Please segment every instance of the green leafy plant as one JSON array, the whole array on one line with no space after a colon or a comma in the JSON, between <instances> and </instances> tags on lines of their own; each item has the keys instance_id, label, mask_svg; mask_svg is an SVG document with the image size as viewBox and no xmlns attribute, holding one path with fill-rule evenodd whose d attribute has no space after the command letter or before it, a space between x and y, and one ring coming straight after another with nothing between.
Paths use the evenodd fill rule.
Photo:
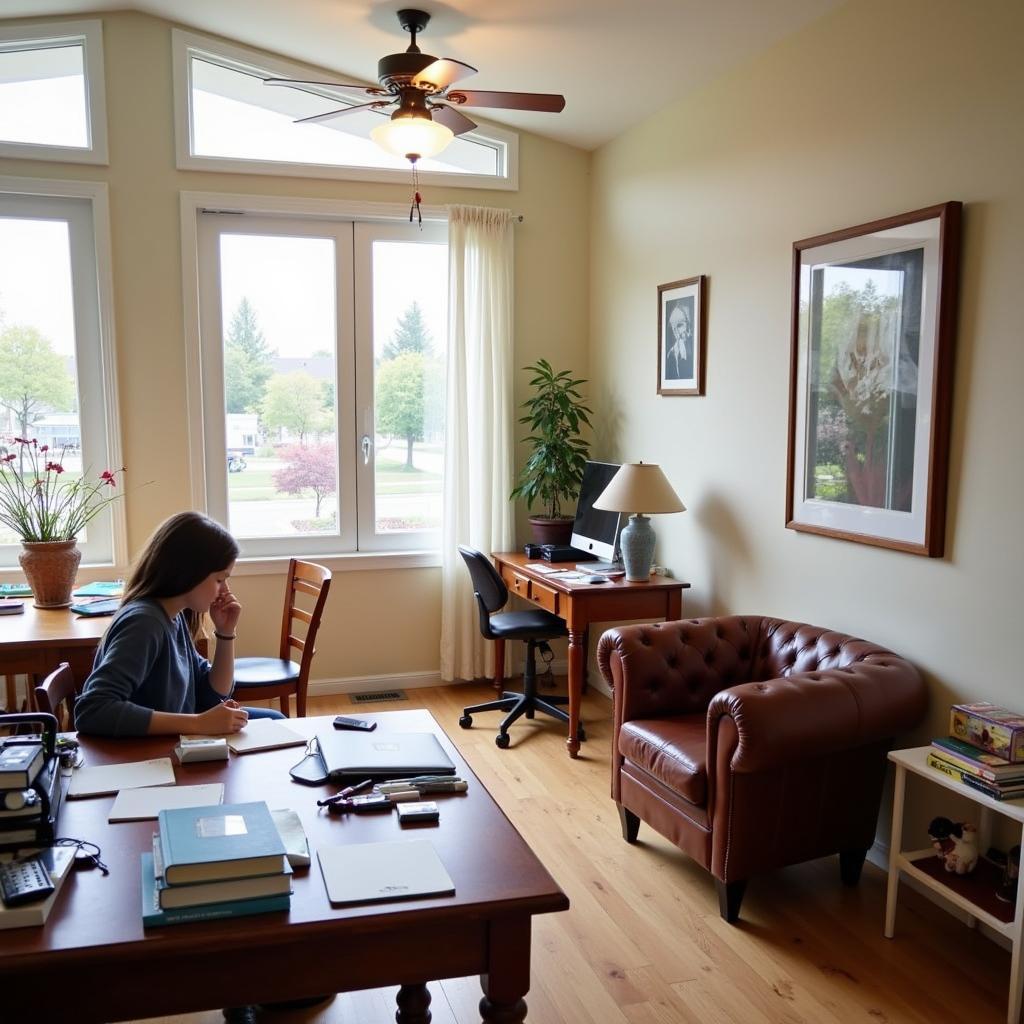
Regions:
<instances>
[{"instance_id":1,"label":"green leafy plant","mask_svg":"<svg viewBox=\"0 0 1024 1024\"><path fill-rule=\"evenodd\" d=\"M13 442L19 446L19 453L9 453L0 458L0 523L14 531L25 542L71 541L102 510L121 497L122 493L112 493L117 484L116 475L125 470L105 470L94 484L80 478L61 481L61 476L65 471L63 462L66 446L58 454L45 445L38 445L37 441L16 437Z\"/></svg>"},{"instance_id":2,"label":"green leafy plant","mask_svg":"<svg viewBox=\"0 0 1024 1024\"><path fill-rule=\"evenodd\" d=\"M531 510L535 502L542 503L545 517L555 519L560 517L562 504L576 498L589 450L589 443L580 437L581 425L591 426L588 409L578 388L587 380L575 379L565 370L556 373L546 360L540 359L536 364L524 368L535 375L529 382L536 392L521 405L526 413L518 422L529 425L531 434L523 440L532 446L532 451L511 494L512 498L523 497Z\"/></svg>"}]
</instances>

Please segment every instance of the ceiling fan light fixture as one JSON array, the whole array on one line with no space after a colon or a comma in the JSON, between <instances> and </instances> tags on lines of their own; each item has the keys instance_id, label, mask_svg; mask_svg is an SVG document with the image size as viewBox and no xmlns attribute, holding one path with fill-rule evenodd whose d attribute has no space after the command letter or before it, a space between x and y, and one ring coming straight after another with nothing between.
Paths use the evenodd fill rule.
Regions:
<instances>
[{"instance_id":1,"label":"ceiling fan light fixture","mask_svg":"<svg viewBox=\"0 0 1024 1024\"><path fill-rule=\"evenodd\" d=\"M453 132L448 128L419 113L410 114L397 110L391 119L373 129L371 135L374 142L389 153L414 161L429 158L442 152L454 138Z\"/></svg>"}]
</instances>

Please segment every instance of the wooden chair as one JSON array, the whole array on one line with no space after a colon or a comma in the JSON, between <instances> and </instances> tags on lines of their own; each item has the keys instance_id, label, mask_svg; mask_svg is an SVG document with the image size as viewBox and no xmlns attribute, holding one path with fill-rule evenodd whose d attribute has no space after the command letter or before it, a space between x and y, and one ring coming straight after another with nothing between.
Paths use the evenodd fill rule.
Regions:
<instances>
[{"instance_id":1,"label":"wooden chair","mask_svg":"<svg viewBox=\"0 0 1024 1024\"><path fill-rule=\"evenodd\" d=\"M61 731L71 731L75 729L75 716L74 707L77 694L73 673L68 663L63 661L53 672L48 674L34 690L36 710L54 715L58 721L58 726Z\"/></svg>"},{"instance_id":2,"label":"wooden chair","mask_svg":"<svg viewBox=\"0 0 1024 1024\"><path fill-rule=\"evenodd\" d=\"M291 559L289 563L279 654L277 658L265 657L236 658L234 699L244 704L253 700L279 698L282 712L290 716L290 695L295 694L298 717L306 717L306 694L311 664L315 650L315 640L332 578L331 570L314 563ZM300 593L315 597L313 607L309 611L297 605L296 598ZM306 624L304 636L297 635L294 630L295 620ZM292 648L300 652L299 662L290 659Z\"/></svg>"}]
</instances>

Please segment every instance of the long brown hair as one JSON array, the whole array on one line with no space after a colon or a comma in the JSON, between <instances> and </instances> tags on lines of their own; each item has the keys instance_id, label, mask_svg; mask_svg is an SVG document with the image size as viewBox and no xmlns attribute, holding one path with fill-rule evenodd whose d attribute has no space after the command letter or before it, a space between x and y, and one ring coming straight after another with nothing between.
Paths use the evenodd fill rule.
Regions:
<instances>
[{"instance_id":1,"label":"long brown hair","mask_svg":"<svg viewBox=\"0 0 1024 1024\"><path fill-rule=\"evenodd\" d=\"M238 544L228 531L217 522L198 512L190 511L176 514L162 523L152 535L137 562L125 587L121 605L140 598L156 599L177 597L191 590L213 573L227 569L236 559L239 552ZM201 631L202 615L187 608L183 613L193 638Z\"/></svg>"}]
</instances>

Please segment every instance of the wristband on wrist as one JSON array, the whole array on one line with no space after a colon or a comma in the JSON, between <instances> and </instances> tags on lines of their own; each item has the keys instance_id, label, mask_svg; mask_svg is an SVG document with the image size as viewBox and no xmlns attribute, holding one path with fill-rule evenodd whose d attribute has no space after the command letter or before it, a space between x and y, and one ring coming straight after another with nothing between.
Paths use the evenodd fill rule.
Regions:
<instances>
[{"instance_id":1,"label":"wristband on wrist","mask_svg":"<svg viewBox=\"0 0 1024 1024\"><path fill-rule=\"evenodd\" d=\"M235 640L238 634L223 634L214 630L214 636L219 640Z\"/></svg>"}]
</instances>

